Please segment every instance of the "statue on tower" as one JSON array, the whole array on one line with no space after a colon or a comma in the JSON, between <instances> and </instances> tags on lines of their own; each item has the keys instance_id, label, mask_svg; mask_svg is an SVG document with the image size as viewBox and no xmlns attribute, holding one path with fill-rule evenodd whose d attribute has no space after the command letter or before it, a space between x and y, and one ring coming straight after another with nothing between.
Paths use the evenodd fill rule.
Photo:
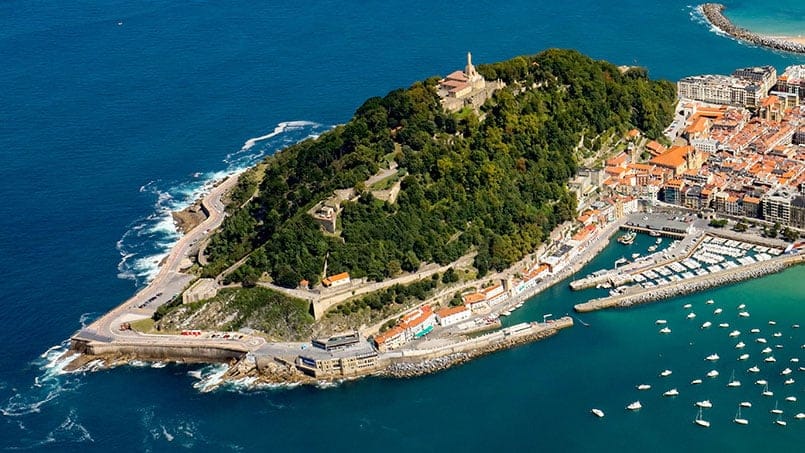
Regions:
<instances>
[{"instance_id":1,"label":"statue on tower","mask_svg":"<svg viewBox=\"0 0 805 453\"><path fill-rule=\"evenodd\" d=\"M467 52L467 64L464 72L468 79L472 80L474 77L478 75L473 65L471 60L472 56L471 57L471 52Z\"/></svg>"}]
</instances>

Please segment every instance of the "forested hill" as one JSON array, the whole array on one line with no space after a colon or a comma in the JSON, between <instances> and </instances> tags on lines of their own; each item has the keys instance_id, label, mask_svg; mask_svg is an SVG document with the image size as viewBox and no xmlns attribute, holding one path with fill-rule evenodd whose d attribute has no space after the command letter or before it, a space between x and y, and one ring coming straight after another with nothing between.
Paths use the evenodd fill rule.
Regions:
<instances>
[{"instance_id":1,"label":"forested hill","mask_svg":"<svg viewBox=\"0 0 805 453\"><path fill-rule=\"evenodd\" d=\"M210 263L203 272L213 276L251 252L249 258L228 279L251 284L266 271L280 286L295 287L302 278L318 283L327 255L328 275L347 270L353 276L380 280L417 268L423 262L449 263L473 249L478 252L474 262L480 274L506 268L537 247L557 224L572 218L577 203L565 185L578 169L574 150L583 135L590 138L605 132L621 133L635 126L650 137L657 137L672 119L676 87L668 81L650 81L644 69L634 68L622 73L615 65L591 59L573 50L551 50L477 68L488 80L501 79L508 84L482 107L483 122L469 110L450 115L442 110L436 93L437 77L367 100L346 125L287 148L244 175L233 195L229 216L206 250ZM336 235L324 233L307 211L338 189L353 188L361 195L357 201L343 203ZM363 182L393 161L400 166L401 190L395 204L375 199Z\"/></svg>"}]
</instances>

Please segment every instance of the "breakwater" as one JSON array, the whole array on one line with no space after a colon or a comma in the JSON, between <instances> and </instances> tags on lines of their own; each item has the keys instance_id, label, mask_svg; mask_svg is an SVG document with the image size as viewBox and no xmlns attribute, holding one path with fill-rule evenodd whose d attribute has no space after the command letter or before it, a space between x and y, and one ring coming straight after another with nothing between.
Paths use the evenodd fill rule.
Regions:
<instances>
[{"instance_id":1,"label":"breakwater","mask_svg":"<svg viewBox=\"0 0 805 453\"><path fill-rule=\"evenodd\" d=\"M594 299L584 303L575 305L574 310L581 313L610 308L624 308L635 305L701 291L715 287L739 282L745 280L757 278L784 270L788 266L799 264L805 261L805 256L798 255L796 256L784 256L771 260L747 265L717 273L671 283L660 287L651 288L616 296Z\"/></svg>"},{"instance_id":2,"label":"breakwater","mask_svg":"<svg viewBox=\"0 0 805 453\"><path fill-rule=\"evenodd\" d=\"M737 26L730 21L723 13L725 6L718 3L707 3L700 6L703 15L710 24L727 34L737 39L760 46L782 51L801 54L805 54L805 44L803 44L779 38L761 35L744 28Z\"/></svg>"}]
</instances>

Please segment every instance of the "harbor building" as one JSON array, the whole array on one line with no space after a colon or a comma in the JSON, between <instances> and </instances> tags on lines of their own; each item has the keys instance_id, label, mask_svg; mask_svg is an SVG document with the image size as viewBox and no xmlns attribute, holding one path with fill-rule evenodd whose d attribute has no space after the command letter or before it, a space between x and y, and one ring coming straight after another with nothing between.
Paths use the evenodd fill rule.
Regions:
<instances>
[{"instance_id":1,"label":"harbor building","mask_svg":"<svg viewBox=\"0 0 805 453\"><path fill-rule=\"evenodd\" d=\"M462 305L461 306L451 307L437 311L436 316L437 322L443 327L447 327L465 321L471 317L471 310Z\"/></svg>"},{"instance_id":2,"label":"harbor building","mask_svg":"<svg viewBox=\"0 0 805 453\"><path fill-rule=\"evenodd\" d=\"M344 336L334 337L325 340L314 340L314 347L305 349L297 358L295 363L298 369L307 374L316 378L330 378L354 376L361 375L377 367L379 355L371 344L358 338L357 341L344 344L347 338L352 339L352 334ZM338 347L328 350L319 346L338 343ZM320 342L318 347L316 341Z\"/></svg>"}]
</instances>

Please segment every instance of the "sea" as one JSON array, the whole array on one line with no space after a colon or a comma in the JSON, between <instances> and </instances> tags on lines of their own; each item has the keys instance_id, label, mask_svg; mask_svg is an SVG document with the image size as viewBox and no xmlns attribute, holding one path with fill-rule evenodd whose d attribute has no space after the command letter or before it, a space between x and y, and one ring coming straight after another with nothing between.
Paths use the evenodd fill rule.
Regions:
<instances>
[{"instance_id":1,"label":"sea","mask_svg":"<svg viewBox=\"0 0 805 453\"><path fill-rule=\"evenodd\" d=\"M169 213L188 205L215 181L297 141L316 136L348 120L364 99L463 67L468 50L476 63L497 61L554 47L571 48L617 64L645 66L653 77L673 80L698 73L727 73L740 66L771 64L780 70L805 58L742 44L711 29L690 2L677 0L454 1L370 1L268 2L75 0L70 2L6 0L0 4L0 341L0 449L31 451L419 451L720 451L793 451L802 443L805 422L792 416L805 410L805 374L789 359L805 355L803 330L792 325L805 322L805 267L727 287L630 309L574 315L580 322L548 340L489 355L438 374L404 380L376 378L300 387L256 387L247 382L217 387L223 366L144 363L93 372L64 373L62 355L69 335L145 286L178 236ZM782 34L803 29L805 3L797 1L724 1L736 23ZM562 316L592 293L571 293L565 280L532 299L505 322L510 323ZM614 242L578 275L609 266L627 251ZM711 428L694 426L695 402L706 399L714 404L703 412ZM766 364L754 336L765 336L778 362ZM743 411L748 427L731 423L739 400L754 404ZM742 338L751 359L739 362L734 344ZM783 408L787 427L774 425L773 405ZM756 379L767 379L775 397L763 398ZM784 386L781 370L792 367L796 383ZM666 319L673 333L660 336L656 319ZM722 321L742 332L736 339L717 326ZM623 407L639 399L644 409L629 413ZM743 302L752 316L739 318L736 307ZM733 370L742 387L725 387ZM640 237L632 247L647 247L652 238ZM677 387L679 397L663 398L661 393ZM600 420L589 413L594 406L607 414ZM703 378L713 367L721 373L717 379ZM762 368L756 376L745 372L753 363ZM722 358L713 364L703 359L714 352ZM647 392L634 389L643 382L653 386ZM692 322L685 317L691 309L699 314Z\"/></svg>"}]
</instances>

